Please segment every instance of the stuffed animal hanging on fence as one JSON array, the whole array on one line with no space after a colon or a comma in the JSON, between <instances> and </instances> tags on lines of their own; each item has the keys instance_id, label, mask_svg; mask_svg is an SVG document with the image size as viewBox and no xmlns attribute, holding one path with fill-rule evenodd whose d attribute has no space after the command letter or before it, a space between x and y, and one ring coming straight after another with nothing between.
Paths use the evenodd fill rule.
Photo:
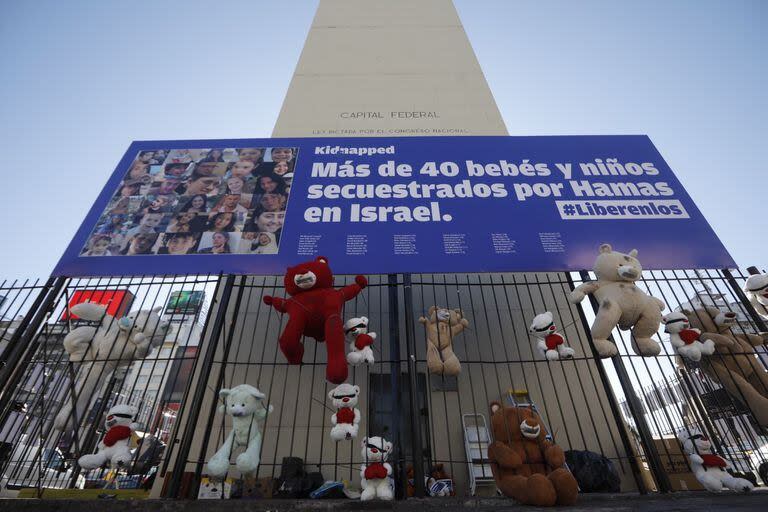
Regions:
<instances>
[{"instance_id":1,"label":"stuffed animal hanging on fence","mask_svg":"<svg viewBox=\"0 0 768 512\"><path fill-rule=\"evenodd\" d=\"M372 345L377 336L376 332L368 332L369 321L367 317L361 317L359 318L351 318L344 324L345 335L348 342L350 351L347 355L347 359L348 363L354 366L364 362L370 365L374 364L375 360L372 348Z\"/></svg>"},{"instance_id":2,"label":"stuffed animal hanging on fence","mask_svg":"<svg viewBox=\"0 0 768 512\"><path fill-rule=\"evenodd\" d=\"M712 446L709 440L699 430L687 430L679 433L678 438L683 446L683 451L687 454L692 471L697 480L709 491L718 492L724 488L739 491L751 491L754 487L751 482L745 479L733 477L726 470L730 465L727 461L712 452Z\"/></svg>"},{"instance_id":3,"label":"stuffed animal hanging on fence","mask_svg":"<svg viewBox=\"0 0 768 512\"><path fill-rule=\"evenodd\" d=\"M634 284L642 275L642 267L637 258L637 249L625 254L613 251L609 244L603 244L594 265L594 271L597 276L597 281L583 283L571 292L570 301L574 304L578 304L589 294L593 294L599 303L599 309L592 326L591 333L595 347L600 356L604 358L618 355L618 348L608 340L613 329L617 327L623 330L632 329L632 345L636 354L643 356L654 356L660 354L660 346L651 338L658 330L665 304L659 299L648 295Z\"/></svg>"},{"instance_id":4,"label":"stuffed animal hanging on fence","mask_svg":"<svg viewBox=\"0 0 768 512\"><path fill-rule=\"evenodd\" d=\"M420 317L419 322L425 325L427 342L427 364L430 372L434 374L443 374L451 376L459 375L461 369L461 365L453 350L453 338L469 326L469 321L463 316L463 312L459 309L452 310L435 306L429 308L428 317Z\"/></svg>"},{"instance_id":5,"label":"stuffed animal hanging on fence","mask_svg":"<svg viewBox=\"0 0 768 512\"><path fill-rule=\"evenodd\" d=\"M331 418L333 426L330 433L331 440L337 441L348 440L357 437L358 431L358 427L361 417L360 411L356 407L360 390L359 386L344 383L336 387L329 392L329 396L336 411Z\"/></svg>"},{"instance_id":6,"label":"stuffed animal hanging on fence","mask_svg":"<svg viewBox=\"0 0 768 512\"><path fill-rule=\"evenodd\" d=\"M768 318L768 274L757 274L755 275L751 275L747 280L744 287L744 291L757 313L765 318Z\"/></svg>"},{"instance_id":7,"label":"stuffed animal hanging on fence","mask_svg":"<svg viewBox=\"0 0 768 512\"><path fill-rule=\"evenodd\" d=\"M367 437L362 440L362 457L365 462L361 466L361 485L362 489L361 502L377 498L384 500L392 500L394 495L390 478L392 474L392 467L386 461L393 448L393 444L380 437Z\"/></svg>"},{"instance_id":8,"label":"stuffed animal hanging on fence","mask_svg":"<svg viewBox=\"0 0 768 512\"><path fill-rule=\"evenodd\" d=\"M160 319L161 306L151 310L134 311L119 319L107 314L107 306L93 303L80 303L70 309L71 313L86 321L99 322L98 326L80 326L72 330L64 337L63 344L71 363L78 363L77 374L73 387L77 397L75 412L72 407L72 399L66 398L54 420L54 429L65 430L68 424L73 425L73 411L78 422L82 419L92 398L116 368L127 366L136 360L145 358L150 352L152 348L160 346L168 333L170 326L169 322Z\"/></svg>"},{"instance_id":9,"label":"stuffed animal hanging on fence","mask_svg":"<svg viewBox=\"0 0 768 512\"><path fill-rule=\"evenodd\" d=\"M348 370L344 346L344 332L341 314L344 303L356 297L367 285L367 279L362 275L355 276L355 283L336 290L333 286L333 275L326 258L318 257L313 261L302 263L293 267L289 267L284 278L285 291L292 297L286 299L264 295L264 304L271 305L279 312L288 314L289 319L279 340L281 350L290 364L301 364L305 348L301 342L302 336L308 336L319 342L325 342L327 353L326 378L330 383L341 384L347 379Z\"/></svg>"},{"instance_id":10,"label":"stuffed animal hanging on fence","mask_svg":"<svg viewBox=\"0 0 768 512\"><path fill-rule=\"evenodd\" d=\"M245 451L236 458L236 467L243 473L253 473L257 469L260 462L260 455L262 440L261 428L268 413L272 412L273 406L265 407L263 402L266 396L253 386L246 384L242 384L230 389L223 389L219 390L219 396L224 399L224 404L219 407L219 411L232 416L232 430L221 447L208 462L207 471L210 476L217 479L223 478L229 469L231 454L237 447L244 447Z\"/></svg>"},{"instance_id":11,"label":"stuffed animal hanging on fence","mask_svg":"<svg viewBox=\"0 0 768 512\"><path fill-rule=\"evenodd\" d=\"M710 339L702 339L700 330L695 328L690 328L690 323L686 315L682 312L673 312L664 316L662 320L665 326L665 332L670 335L670 342L679 355L693 361L700 361L703 355L712 355L715 351L715 343Z\"/></svg>"},{"instance_id":12,"label":"stuffed animal hanging on fence","mask_svg":"<svg viewBox=\"0 0 768 512\"><path fill-rule=\"evenodd\" d=\"M552 313L548 311L536 316L533 320L528 332L537 339L537 347L543 356L549 360L555 360L572 358L575 352L573 349L565 345L565 340L563 336L557 332Z\"/></svg>"},{"instance_id":13,"label":"stuffed animal hanging on fence","mask_svg":"<svg viewBox=\"0 0 768 512\"><path fill-rule=\"evenodd\" d=\"M107 430L102 440L98 444L96 453L81 456L78 460L80 467L86 470L92 470L108 464L113 468L126 468L132 459L131 450L132 437L138 426L133 421L138 411L134 407L123 404L118 404L109 409L104 424Z\"/></svg>"}]
</instances>

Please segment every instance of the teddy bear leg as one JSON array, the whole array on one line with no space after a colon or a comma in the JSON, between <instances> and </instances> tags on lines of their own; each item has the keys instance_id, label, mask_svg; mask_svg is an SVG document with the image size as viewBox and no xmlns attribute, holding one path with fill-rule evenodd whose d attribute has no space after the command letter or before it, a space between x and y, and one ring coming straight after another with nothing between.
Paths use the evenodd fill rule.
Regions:
<instances>
[{"instance_id":1,"label":"teddy bear leg","mask_svg":"<svg viewBox=\"0 0 768 512\"><path fill-rule=\"evenodd\" d=\"M82 456L78 459L78 464L84 469L89 470L101 467L106 463L108 459L106 454L102 452L103 453L89 454Z\"/></svg>"},{"instance_id":2,"label":"teddy bear leg","mask_svg":"<svg viewBox=\"0 0 768 512\"><path fill-rule=\"evenodd\" d=\"M367 501L375 498L376 494L376 489L372 483L364 479L361 483L362 490L361 497L360 496L361 501Z\"/></svg>"},{"instance_id":3,"label":"teddy bear leg","mask_svg":"<svg viewBox=\"0 0 768 512\"><path fill-rule=\"evenodd\" d=\"M496 475L496 484L499 490L504 496L512 498L521 503L525 503L527 499L527 478L520 475L504 475L500 476Z\"/></svg>"},{"instance_id":4,"label":"teddy bear leg","mask_svg":"<svg viewBox=\"0 0 768 512\"><path fill-rule=\"evenodd\" d=\"M558 496L553 483L545 476L536 472L527 479L527 498L524 504L536 506L548 507L556 505Z\"/></svg>"},{"instance_id":5,"label":"teddy bear leg","mask_svg":"<svg viewBox=\"0 0 768 512\"><path fill-rule=\"evenodd\" d=\"M750 382L743 378L740 372L730 370L726 367L720 364L711 364L717 379L730 395L745 403L747 407L751 412L758 424L764 427L768 427L768 399L756 390Z\"/></svg>"},{"instance_id":6,"label":"teddy bear leg","mask_svg":"<svg viewBox=\"0 0 768 512\"><path fill-rule=\"evenodd\" d=\"M728 474L722 480L723 485L727 488L735 491L746 492L751 491L754 487L752 483L745 479L739 478L734 477Z\"/></svg>"},{"instance_id":7,"label":"teddy bear leg","mask_svg":"<svg viewBox=\"0 0 768 512\"><path fill-rule=\"evenodd\" d=\"M123 449L118 451L111 456L110 463L112 468L125 468L129 465L132 458L130 451L127 447Z\"/></svg>"},{"instance_id":8,"label":"teddy bear leg","mask_svg":"<svg viewBox=\"0 0 768 512\"><path fill-rule=\"evenodd\" d=\"M721 492L723 487L720 479L712 475L712 472L703 472L696 475L698 480L705 489L712 492Z\"/></svg>"},{"instance_id":9,"label":"teddy bear leg","mask_svg":"<svg viewBox=\"0 0 768 512\"><path fill-rule=\"evenodd\" d=\"M383 500L392 500L394 496L390 483L388 478L384 478L379 481L376 486L376 493L377 497Z\"/></svg>"},{"instance_id":10,"label":"teddy bear leg","mask_svg":"<svg viewBox=\"0 0 768 512\"><path fill-rule=\"evenodd\" d=\"M752 356L743 356L747 360L753 371L742 372L748 376L747 380L759 394L768 399L768 371L765 370L760 360Z\"/></svg>"},{"instance_id":11,"label":"teddy bear leg","mask_svg":"<svg viewBox=\"0 0 768 512\"><path fill-rule=\"evenodd\" d=\"M636 353L643 356L657 356L661 351L661 347L651 337L657 333L662 317L661 312L655 302L651 301L632 329L632 337Z\"/></svg>"},{"instance_id":12,"label":"teddy bear leg","mask_svg":"<svg viewBox=\"0 0 768 512\"><path fill-rule=\"evenodd\" d=\"M578 496L578 483L570 472L563 468L558 468L548 475L548 477L554 486L557 496L557 505L574 505Z\"/></svg>"},{"instance_id":13,"label":"teddy bear leg","mask_svg":"<svg viewBox=\"0 0 768 512\"><path fill-rule=\"evenodd\" d=\"M461 366L460 362L450 346L443 348L441 353L443 361L444 373L450 376L455 376L459 374L461 370Z\"/></svg>"},{"instance_id":14,"label":"teddy bear leg","mask_svg":"<svg viewBox=\"0 0 768 512\"><path fill-rule=\"evenodd\" d=\"M347 354L346 358L348 363L355 366L363 362L363 357L362 352L353 349Z\"/></svg>"},{"instance_id":15,"label":"teddy bear leg","mask_svg":"<svg viewBox=\"0 0 768 512\"><path fill-rule=\"evenodd\" d=\"M430 373L437 374L442 374L444 369L443 363L441 359L438 351L436 346L432 343L428 341L427 344L427 365Z\"/></svg>"},{"instance_id":16,"label":"teddy bear leg","mask_svg":"<svg viewBox=\"0 0 768 512\"><path fill-rule=\"evenodd\" d=\"M343 323L341 317L337 314L332 314L326 319L325 326L325 340L327 353L326 378L329 382L336 384L341 384L347 379L348 373L347 361L345 357Z\"/></svg>"},{"instance_id":17,"label":"teddy bear leg","mask_svg":"<svg viewBox=\"0 0 768 512\"><path fill-rule=\"evenodd\" d=\"M306 319L303 312L298 313L294 312L289 315L289 319L282 334L279 339L280 349L290 364L301 364L303 357L304 347L301 341L306 322Z\"/></svg>"},{"instance_id":18,"label":"teddy bear leg","mask_svg":"<svg viewBox=\"0 0 768 512\"><path fill-rule=\"evenodd\" d=\"M600 305L598 312L592 326L591 333L595 348L600 356L604 358L614 356L618 354L618 350L616 346L608 340L613 330L616 326L621 316L621 308L615 303L609 300L604 300Z\"/></svg>"}]
</instances>

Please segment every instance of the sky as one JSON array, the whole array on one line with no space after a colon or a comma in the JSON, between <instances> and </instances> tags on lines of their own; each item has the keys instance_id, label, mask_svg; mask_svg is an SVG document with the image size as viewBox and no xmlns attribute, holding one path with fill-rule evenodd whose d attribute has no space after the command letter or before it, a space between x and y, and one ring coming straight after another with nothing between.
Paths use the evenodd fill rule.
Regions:
<instances>
[{"instance_id":1,"label":"sky","mask_svg":"<svg viewBox=\"0 0 768 512\"><path fill-rule=\"evenodd\" d=\"M0 166L5 193L0 205L0 227L5 249L0 254L0 278L45 277L50 273L131 140L270 137L318 1L133 1L129 2L1 0L0 7ZM764 266L768 217L764 212L762 151L768 141L768 70L766 64L768 3L759 1L616 1L455 0L455 5L511 135L648 134L741 267Z\"/></svg>"}]
</instances>

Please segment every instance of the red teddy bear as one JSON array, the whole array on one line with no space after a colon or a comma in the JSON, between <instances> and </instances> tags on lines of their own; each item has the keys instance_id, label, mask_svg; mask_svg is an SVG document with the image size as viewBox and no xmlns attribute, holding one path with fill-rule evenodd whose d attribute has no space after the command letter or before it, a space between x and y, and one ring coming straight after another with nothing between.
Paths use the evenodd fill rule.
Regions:
<instances>
[{"instance_id":1,"label":"red teddy bear","mask_svg":"<svg viewBox=\"0 0 768 512\"><path fill-rule=\"evenodd\" d=\"M303 263L288 269L284 279L284 286L291 297L287 299L277 297L263 296L265 304L273 306L278 312L288 313L289 319L279 340L280 348L290 364L301 364L305 347L301 342L302 336L309 336L320 342L326 341L327 357L326 378L330 383L341 384L347 379L348 373L347 362L345 358L343 322L341 316L342 308L345 302L355 298L367 285L367 279L362 275L355 276L355 283L339 289L333 288L333 276L326 257L318 257L313 261Z\"/></svg>"}]
</instances>

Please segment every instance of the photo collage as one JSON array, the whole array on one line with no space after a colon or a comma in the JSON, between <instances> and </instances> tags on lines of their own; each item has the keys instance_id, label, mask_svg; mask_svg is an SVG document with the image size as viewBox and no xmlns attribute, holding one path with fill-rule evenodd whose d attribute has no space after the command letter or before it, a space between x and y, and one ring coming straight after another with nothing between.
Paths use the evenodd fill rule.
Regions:
<instances>
[{"instance_id":1,"label":"photo collage","mask_svg":"<svg viewBox=\"0 0 768 512\"><path fill-rule=\"evenodd\" d=\"M244 147L240 148L175 149L150 150L138 152L79 256L163 255L202 254L277 254L297 156L297 148L283 147Z\"/></svg>"}]
</instances>

